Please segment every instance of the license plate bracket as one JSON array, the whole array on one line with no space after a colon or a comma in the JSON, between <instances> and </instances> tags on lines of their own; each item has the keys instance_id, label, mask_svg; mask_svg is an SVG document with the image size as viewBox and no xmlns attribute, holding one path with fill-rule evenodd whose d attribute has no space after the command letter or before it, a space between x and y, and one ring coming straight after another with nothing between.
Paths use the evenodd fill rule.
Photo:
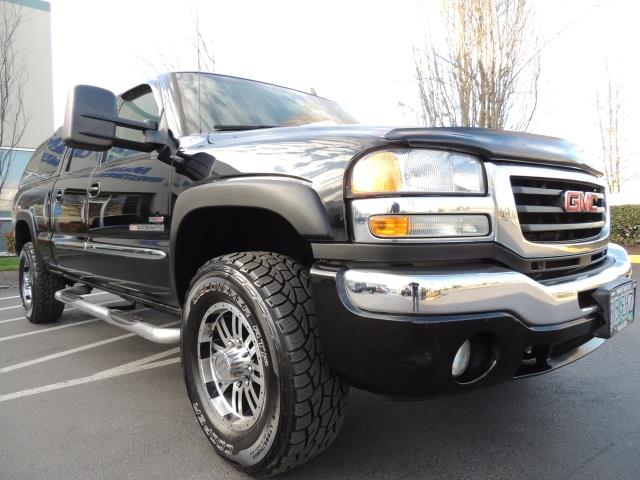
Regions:
<instances>
[{"instance_id":1,"label":"license plate bracket","mask_svg":"<svg viewBox=\"0 0 640 480\"><path fill-rule=\"evenodd\" d=\"M626 277L622 277L602 286L593 293L593 297L601 308L603 313L604 323L595 333L596 337L609 338L617 334L624 328L635 320L635 305L637 282Z\"/></svg>"}]
</instances>

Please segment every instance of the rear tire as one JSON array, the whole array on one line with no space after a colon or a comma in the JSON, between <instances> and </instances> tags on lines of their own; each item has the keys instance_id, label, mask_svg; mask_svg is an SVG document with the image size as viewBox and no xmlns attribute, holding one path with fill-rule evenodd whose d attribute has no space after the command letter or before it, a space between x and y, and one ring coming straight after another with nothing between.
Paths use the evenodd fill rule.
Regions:
<instances>
[{"instance_id":1,"label":"rear tire","mask_svg":"<svg viewBox=\"0 0 640 480\"><path fill-rule=\"evenodd\" d=\"M348 387L325 363L319 341L313 300L311 295L307 268L292 259L279 254L262 252L246 252L227 255L213 259L201 267L192 281L185 304L181 341L181 348L185 382L197 420L218 454L245 472L256 476L268 476L283 472L310 459L330 445L342 426L347 402Z\"/></svg>"},{"instance_id":2,"label":"rear tire","mask_svg":"<svg viewBox=\"0 0 640 480\"><path fill-rule=\"evenodd\" d=\"M41 259L36 252L32 242L26 242L21 251L19 265L19 280L20 294L27 319L32 323L36 324L54 322L58 320L62 314L65 305L55 299L55 291L65 288L65 282L63 278L49 273Z\"/></svg>"}]
</instances>

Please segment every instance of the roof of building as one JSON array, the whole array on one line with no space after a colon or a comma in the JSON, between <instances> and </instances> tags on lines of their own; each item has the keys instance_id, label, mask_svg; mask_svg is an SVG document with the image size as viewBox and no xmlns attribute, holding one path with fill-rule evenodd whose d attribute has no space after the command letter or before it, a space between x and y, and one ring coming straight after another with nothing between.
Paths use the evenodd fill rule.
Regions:
<instances>
[{"instance_id":1,"label":"roof of building","mask_svg":"<svg viewBox=\"0 0 640 480\"><path fill-rule=\"evenodd\" d=\"M48 1L40 0L5 0L12 3L26 7L40 10L50 12L51 6Z\"/></svg>"}]
</instances>

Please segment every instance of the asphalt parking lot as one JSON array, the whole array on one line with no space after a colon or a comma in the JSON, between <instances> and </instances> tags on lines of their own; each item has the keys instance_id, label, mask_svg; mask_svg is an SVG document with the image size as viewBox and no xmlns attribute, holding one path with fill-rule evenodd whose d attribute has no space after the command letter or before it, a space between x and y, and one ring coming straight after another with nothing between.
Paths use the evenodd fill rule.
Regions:
<instances>
[{"instance_id":1,"label":"asphalt parking lot","mask_svg":"<svg viewBox=\"0 0 640 480\"><path fill-rule=\"evenodd\" d=\"M544 376L517 381L462 396L414 403L397 403L360 391L352 390L349 415L344 430L332 448L314 461L281 478L315 479L319 478L542 479L636 479L640 477L640 368L638 362L640 327L637 321L584 360ZM0 289L0 479L163 479L246 478L216 456L197 425L184 390L177 349L151 343L75 310L66 311L59 323L51 325L31 325L23 318L17 288ZM178 318L144 309L138 314L159 325L175 322ZM90 298L97 303L118 303L117 297L97 291Z\"/></svg>"}]
</instances>

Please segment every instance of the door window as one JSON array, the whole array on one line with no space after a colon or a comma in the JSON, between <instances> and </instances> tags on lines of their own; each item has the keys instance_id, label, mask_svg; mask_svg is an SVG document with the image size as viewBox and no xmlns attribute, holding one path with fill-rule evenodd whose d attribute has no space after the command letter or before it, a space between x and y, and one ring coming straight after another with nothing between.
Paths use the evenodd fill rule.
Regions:
<instances>
[{"instance_id":1,"label":"door window","mask_svg":"<svg viewBox=\"0 0 640 480\"><path fill-rule=\"evenodd\" d=\"M152 92L149 86L145 85L139 89L134 90L134 93L124 96L119 112L119 116L128 119L140 121L150 120L158 122L160 118L159 110ZM108 152L102 164L113 162L134 155L140 155L142 152L132 150L120 147L113 147ZM141 142L145 140L143 132L128 128L118 126L116 129L116 137L120 139Z\"/></svg>"},{"instance_id":2,"label":"door window","mask_svg":"<svg viewBox=\"0 0 640 480\"><path fill-rule=\"evenodd\" d=\"M66 148L58 133L50 138L35 151L25 169L23 176L22 182L25 183L38 179L47 178L56 173L61 161Z\"/></svg>"},{"instance_id":3,"label":"door window","mask_svg":"<svg viewBox=\"0 0 640 480\"><path fill-rule=\"evenodd\" d=\"M66 170L67 174L80 177L85 175L88 177L93 169L97 164L100 152L94 152L86 150L74 149L67 163Z\"/></svg>"},{"instance_id":4,"label":"door window","mask_svg":"<svg viewBox=\"0 0 640 480\"><path fill-rule=\"evenodd\" d=\"M60 136L54 136L49 140L48 140L44 146L42 157L42 161L38 164L38 173L46 175L52 174L56 172L63 156L66 147L65 146Z\"/></svg>"}]
</instances>

